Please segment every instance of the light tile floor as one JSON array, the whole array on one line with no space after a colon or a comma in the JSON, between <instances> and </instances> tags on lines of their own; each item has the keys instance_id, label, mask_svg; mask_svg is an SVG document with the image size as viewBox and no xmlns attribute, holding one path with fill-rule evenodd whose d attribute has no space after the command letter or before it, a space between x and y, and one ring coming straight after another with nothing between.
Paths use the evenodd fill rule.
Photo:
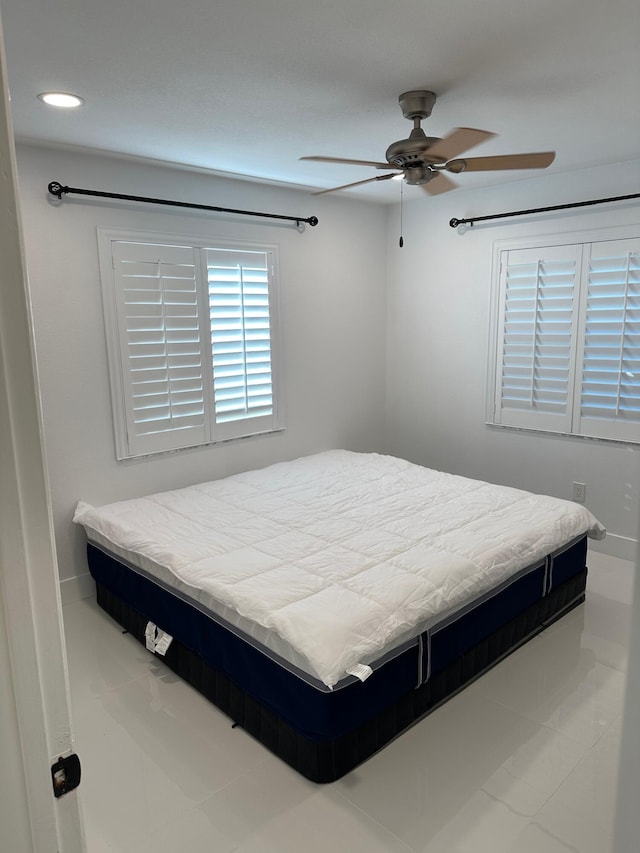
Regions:
<instances>
[{"instance_id":1,"label":"light tile floor","mask_svg":"<svg viewBox=\"0 0 640 853\"><path fill-rule=\"evenodd\" d=\"M284 765L176 676L107 617L90 599L64 607L76 742L84 771L80 793L89 853L325 853L611 853L633 573L633 564L592 552L587 601L342 780L327 786L313 785Z\"/></svg>"}]
</instances>

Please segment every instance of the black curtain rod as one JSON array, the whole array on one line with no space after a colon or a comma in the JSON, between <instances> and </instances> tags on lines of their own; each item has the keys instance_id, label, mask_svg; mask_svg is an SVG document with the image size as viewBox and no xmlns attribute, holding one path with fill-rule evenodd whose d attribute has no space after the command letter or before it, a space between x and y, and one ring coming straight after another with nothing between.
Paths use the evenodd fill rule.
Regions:
<instances>
[{"instance_id":1,"label":"black curtain rod","mask_svg":"<svg viewBox=\"0 0 640 853\"><path fill-rule=\"evenodd\" d=\"M546 207L529 209L497 214L476 217L463 219L452 218L449 223L452 228L458 227L459 225L468 224L472 226L476 222L523 215L561 210L580 207L613 202L632 199L640 197L640 193L637 193L628 195L564 204Z\"/></svg>"},{"instance_id":2,"label":"black curtain rod","mask_svg":"<svg viewBox=\"0 0 640 853\"><path fill-rule=\"evenodd\" d=\"M302 222L314 227L319 223L316 216L306 217L290 216L243 210L155 198L83 189L65 186L56 181L48 183L48 192L61 200L63 194L77 194L104 198L108 198L163 205L212 211L263 217L281 220L294 221L299 227Z\"/></svg>"}]
</instances>

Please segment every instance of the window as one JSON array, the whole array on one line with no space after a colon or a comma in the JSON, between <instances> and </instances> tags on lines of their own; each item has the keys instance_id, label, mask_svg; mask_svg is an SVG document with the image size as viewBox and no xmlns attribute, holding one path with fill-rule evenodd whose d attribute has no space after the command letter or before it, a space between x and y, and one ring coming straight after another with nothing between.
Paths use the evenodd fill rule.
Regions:
<instances>
[{"instance_id":1,"label":"window","mask_svg":"<svg viewBox=\"0 0 640 853\"><path fill-rule=\"evenodd\" d=\"M151 235L131 235L100 230L99 239L106 332L115 426L117 458L122 459L278 430L282 428L279 386L276 296L276 246L210 245L198 240L173 241Z\"/></svg>"},{"instance_id":2,"label":"window","mask_svg":"<svg viewBox=\"0 0 640 853\"><path fill-rule=\"evenodd\" d=\"M640 443L640 237L628 237L617 239L593 239L589 242L560 242L555 245L497 246L493 314L495 326L491 358L488 419L491 424Z\"/></svg>"}]
</instances>

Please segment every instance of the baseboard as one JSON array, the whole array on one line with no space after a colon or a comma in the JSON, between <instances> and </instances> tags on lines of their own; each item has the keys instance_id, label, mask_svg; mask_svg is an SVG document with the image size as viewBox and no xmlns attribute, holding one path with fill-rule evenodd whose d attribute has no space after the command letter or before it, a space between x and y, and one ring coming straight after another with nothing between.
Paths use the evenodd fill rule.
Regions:
<instances>
[{"instance_id":1,"label":"baseboard","mask_svg":"<svg viewBox=\"0 0 640 853\"><path fill-rule=\"evenodd\" d=\"M61 602L63 606L95 595L95 584L89 572L60 581Z\"/></svg>"},{"instance_id":2,"label":"baseboard","mask_svg":"<svg viewBox=\"0 0 640 853\"><path fill-rule=\"evenodd\" d=\"M602 540L589 540L589 548L594 551L633 562L635 562L638 555L638 540L628 537L607 533L606 537Z\"/></svg>"}]
</instances>

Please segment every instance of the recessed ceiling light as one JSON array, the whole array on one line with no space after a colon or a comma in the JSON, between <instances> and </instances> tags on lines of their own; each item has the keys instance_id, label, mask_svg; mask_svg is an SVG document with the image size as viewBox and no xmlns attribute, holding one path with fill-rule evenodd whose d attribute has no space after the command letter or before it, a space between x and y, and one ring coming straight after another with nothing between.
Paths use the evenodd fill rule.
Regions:
<instances>
[{"instance_id":1,"label":"recessed ceiling light","mask_svg":"<svg viewBox=\"0 0 640 853\"><path fill-rule=\"evenodd\" d=\"M82 98L73 94L56 92L46 92L38 95L39 99L48 105L63 108L73 108L81 106L84 102Z\"/></svg>"}]
</instances>

